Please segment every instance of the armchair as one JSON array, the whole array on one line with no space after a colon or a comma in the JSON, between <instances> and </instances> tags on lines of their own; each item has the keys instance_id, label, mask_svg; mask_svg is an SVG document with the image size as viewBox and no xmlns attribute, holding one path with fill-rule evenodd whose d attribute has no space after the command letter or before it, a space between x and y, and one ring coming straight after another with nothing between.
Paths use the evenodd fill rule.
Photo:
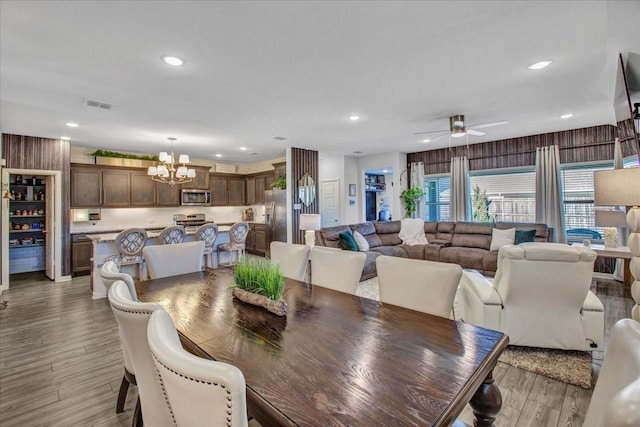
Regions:
<instances>
[{"instance_id":1,"label":"armchair","mask_svg":"<svg viewBox=\"0 0 640 427\"><path fill-rule=\"evenodd\" d=\"M575 248L564 244L534 242L517 245L503 246L499 251L496 275L493 280L484 277L475 270L465 271L462 279L464 306L464 322L500 331L508 335L512 345L586 351L600 350L604 349L604 307L600 300L589 290L592 278L593 265L596 258L595 252L586 248Z\"/></svg>"}]
</instances>

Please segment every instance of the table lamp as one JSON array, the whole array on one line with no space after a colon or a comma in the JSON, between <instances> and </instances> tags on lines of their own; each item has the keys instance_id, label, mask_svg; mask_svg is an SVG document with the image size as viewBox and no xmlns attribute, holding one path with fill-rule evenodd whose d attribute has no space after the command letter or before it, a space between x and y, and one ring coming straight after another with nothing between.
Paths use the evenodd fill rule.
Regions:
<instances>
[{"instance_id":1,"label":"table lamp","mask_svg":"<svg viewBox=\"0 0 640 427\"><path fill-rule=\"evenodd\" d=\"M321 227L321 218L320 214L300 214L300 224L299 229L305 231L305 245L312 247L315 245L315 230L319 230Z\"/></svg>"},{"instance_id":2,"label":"table lamp","mask_svg":"<svg viewBox=\"0 0 640 427\"><path fill-rule=\"evenodd\" d=\"M636 305L632 309L632 318L640 322L640 195L640 167L633 168L619 169L594 172L594 201L596 206L629 206L626 218L627 225L629 229L628 245L633 257L630 263L630 271L634 279L631 288L631 293Z\"/></svg>"},{"instance_id":3,"label":"table lamp","mask_svg":"<svg viewBox=\"0 0 640 427\"><path fill-rule=\"evenodd\" d=\"M597 209L595 212L595 226L604 227L604 244L605 248L614 248L618 247L618 228L623 228L627 226L625 212L618 210L601 210Z\"/></svg>"}]
</instances>

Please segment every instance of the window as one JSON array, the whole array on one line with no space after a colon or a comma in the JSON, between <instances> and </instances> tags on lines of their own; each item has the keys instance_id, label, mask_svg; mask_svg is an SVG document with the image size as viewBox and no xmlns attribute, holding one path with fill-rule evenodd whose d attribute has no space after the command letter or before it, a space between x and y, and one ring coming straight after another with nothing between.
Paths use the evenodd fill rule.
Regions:
<instances>
[{"instance_id":1,"label":"window","mask_svg":"<svg viewBox=\"0 0 640 427\"><path fill-rule=\"evenodd\" d=\"M474 173L470 178L470 182L472 201L472 220L480 222L495 221L535 223L535 170L511 170L500 172L495 171Z\"/></svg>"},{"instance_id":2,"label":"window","mask_svg":"<svg viewBox=\"0 0 640 427\"><path fill-rule=\"evenodd\" d=\"M425 199L424 221L449 221L450 215L450 176L446 175L447 176L431 177L426 177L424 181L424 189L426 194Z\"/></svg>"}]
</instances>

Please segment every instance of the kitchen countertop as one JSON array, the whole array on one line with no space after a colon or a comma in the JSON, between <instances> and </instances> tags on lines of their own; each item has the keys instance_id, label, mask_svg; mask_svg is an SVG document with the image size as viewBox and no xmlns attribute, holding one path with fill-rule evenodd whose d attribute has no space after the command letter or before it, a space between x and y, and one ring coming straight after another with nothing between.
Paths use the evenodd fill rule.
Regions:
<instances>
[{"instance_id":1,"label":"kitchen countertop","mask_svg":"<svg viewBox=\"0 0 640 427\"><path fill-rule=\"evenodd\" d=\"M91 235L100 234L119 233L125 229L78 229L70 232L71 235L85 234L90 236ZM169 226L174 224L164 226L142 227L148 232L160 231ZM219 222L215 223L220 227L230 227L236 222ZM245 221L243 222L258 224L264 224L264 221ZM225 230L220 231L228 231L228 228Z\"/></svg>"},{"instance_id":2,"label":"kitchen countertop","mask_svg":"<svg viewBox=\"0 0 640 427\"><path fill-rule=\"evenodd\" d=\"M88 234L86 237L93 241L104 242L109 242L114 241L116 237L119 233L119 232L115 232L107 233L103 232L98 234ZM147 231L147 237L150 239L158 237L162 228L158 229L152 229L153 231ZM230 226L223 225L219 225L218 230L220 232L227 232L230 228ZM195 233L192 232L187 232L187 235L191 235Z\"/></svg>"}]
</instances>

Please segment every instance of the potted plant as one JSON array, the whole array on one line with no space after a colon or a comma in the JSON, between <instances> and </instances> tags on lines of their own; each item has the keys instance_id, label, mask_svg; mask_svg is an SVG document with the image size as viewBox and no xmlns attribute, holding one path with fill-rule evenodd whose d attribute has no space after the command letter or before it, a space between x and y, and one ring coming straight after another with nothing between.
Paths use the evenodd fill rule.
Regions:
<instances>
[{"instance_id":1,"label":"potted plant","mask_svg":"<svg viewBox=\"0 0 640 427\"><path fill-rule=\"evenodd\" d=\"M405 208L405 218L414 218L417 208L417 201L426 195L423 189L419 187L412 187L402 191L400 198L401 198Z\"/></svg>"},{"instance_id":2,"label":"potted plant","mask_svg":"<svg viewBox=\"0 0 640 427\"><path fill-rule=\"evenodd\" d=\"M286 175L282 174L281 174L278 179L278 180L272 183L271 186L272 189L286 189Z\"/></svg>"},{"instance_id":3,"label":"potted plant","mask_svg":"<svg viewBox=\"0 0 640 427\"><path fill-rule=\"evenodd\" d=\"M284 278L278 266L264 259L244 257L235 265L235 285L232 289L232 295L244 302L262 307L275 314L281 316L286 315L287 307L286 301L282 298Z\"/></svg>"}]
</instances>

